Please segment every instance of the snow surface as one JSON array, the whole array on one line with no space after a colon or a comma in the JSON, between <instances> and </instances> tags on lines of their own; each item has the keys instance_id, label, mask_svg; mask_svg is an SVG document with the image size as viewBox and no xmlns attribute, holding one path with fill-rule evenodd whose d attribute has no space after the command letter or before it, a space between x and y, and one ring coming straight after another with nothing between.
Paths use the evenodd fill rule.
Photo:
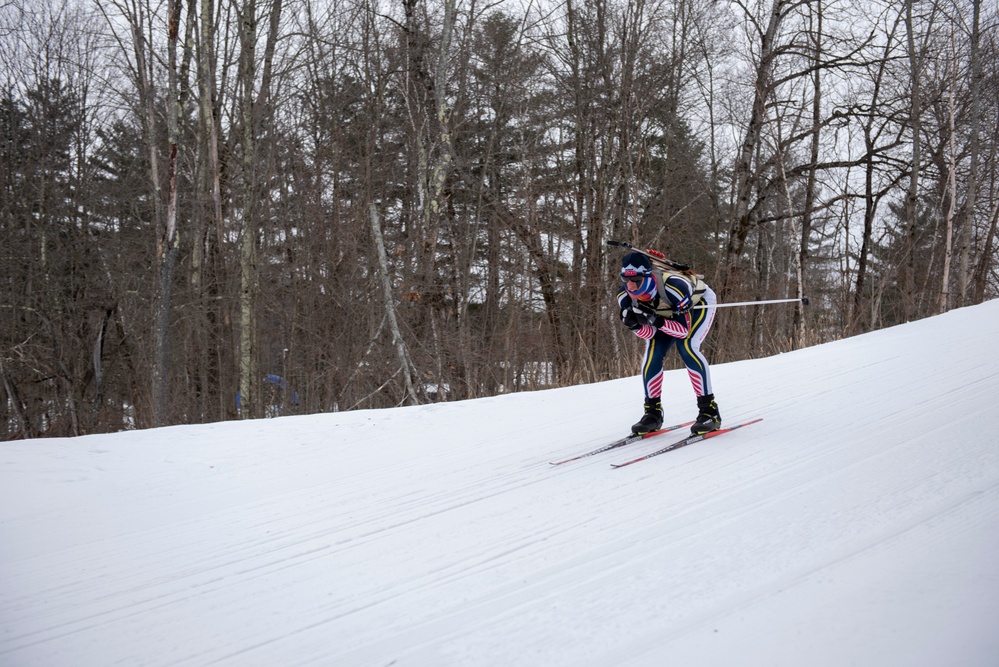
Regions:
<instances>
[{"instance_id":1,"label":"snow surface","mask_svg":"<svg viewBox=\"0 0 999 667\"><path fill-rule=\"evenodd\" d=\"M642 409L639 378L448 404L181 427L77 438L0 443L0 663L3 667L143 665L518 666L628 667L675 665L804 666L996 666L999 653L999 300L918 322L766 359L714 366L713 377L723 416L729 424L762 415L758 424L617 471L608 466L671 442L673 434L554 468L547 462L587 451L625 433ZM685 371L674 371L663 383L667 421L687 421L695 407Z\"/></svg>"}]
</instances>

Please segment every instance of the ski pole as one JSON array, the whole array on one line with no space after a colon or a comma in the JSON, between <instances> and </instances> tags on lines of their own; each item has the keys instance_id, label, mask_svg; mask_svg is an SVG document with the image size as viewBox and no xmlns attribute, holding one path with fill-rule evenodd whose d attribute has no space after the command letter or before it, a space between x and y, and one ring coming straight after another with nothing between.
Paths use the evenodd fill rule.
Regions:
<instances>
[{"instance_id":1,"label":"ski pole","mask_svg":"<svg viewBox=\"0 0 999 667\"><path fill-rule=\"evenodd\" d=\"M806 306L810 305L808 297L801 298L781 299L743 302L722 303L712 304L703 304L692 306L692 309L704 309L728 307L745 306L782 303L795 303L799 302Z\"/></svg>"},{"instance_id":2,"label":"ski pole","mask_svg":"<svg viewBox=\"0 0 999 667\"><path fill-rule=\"evenodd\" d=\"M613 240L609 240L605 243L610 246L625 248L641 254L649 258L654 262L659 262L679 271L690 271L689 265L656 256L647 251L638 248L627 242ZM783 299L713 304L714 305L704 304L694 306L690 309L703 309L769 304L784 303L801 303L805 306L809 306L809 300L807 296L801 298Z\"/></svg>"}]
</instances>

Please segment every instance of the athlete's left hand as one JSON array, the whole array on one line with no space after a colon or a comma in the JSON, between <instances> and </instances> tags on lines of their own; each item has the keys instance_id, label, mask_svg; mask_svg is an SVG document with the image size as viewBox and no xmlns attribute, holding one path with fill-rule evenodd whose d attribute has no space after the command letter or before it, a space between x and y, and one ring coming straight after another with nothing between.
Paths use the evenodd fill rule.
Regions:
<instances>
[{"instance_id":1,"label":"athlete's left hand","mask_svg":"<svg viewBox=\"0 0 999 667\"><path fill-rule=\"evenodd\" d=\"M646 312L645 314L648 324L652 325L654 328L659 329L665 324L666 318L659 314L655 312Z\"/></svg>"},{"instance_id":2,"label":"athlete's left hand","mask_svg":"<svg viewBox=\"0 0 999 667\"><path fill-rule=\"evenodd\" d=\"M638 302L636 305L637 309L640 309L641 314L645 317L646 322L657 329L661 328L665 322L666 318L656 312L656 310L649 305L643 302Z\"/></svg>"}]
</instances>

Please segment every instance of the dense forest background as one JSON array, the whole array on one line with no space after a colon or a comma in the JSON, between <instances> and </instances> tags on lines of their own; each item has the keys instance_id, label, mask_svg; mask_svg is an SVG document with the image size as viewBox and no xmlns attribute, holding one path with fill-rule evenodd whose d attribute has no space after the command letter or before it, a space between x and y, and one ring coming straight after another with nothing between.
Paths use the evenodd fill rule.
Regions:
<instances>
[{"instance_id":1,"label":"dense forest background","mask_svg":"<svg viewBox=\"0 0 999 667\"><path fill-rule=\"evenodd\" d=\"M613 301L621 251L605 245L612 238L659 249L703 273L723 302L809 296L811 304L722 309L704 349L714 362L765 355L911 320L999 296L999 164L998 4L979 0L575 0L504 2L473 0L0 0L0 438L72 435L171 424L421 403L604 380L636 373L640 346L617 319ZM956 353L944 341L926 341L927 354Z\"/></svg>"}]
</instances>

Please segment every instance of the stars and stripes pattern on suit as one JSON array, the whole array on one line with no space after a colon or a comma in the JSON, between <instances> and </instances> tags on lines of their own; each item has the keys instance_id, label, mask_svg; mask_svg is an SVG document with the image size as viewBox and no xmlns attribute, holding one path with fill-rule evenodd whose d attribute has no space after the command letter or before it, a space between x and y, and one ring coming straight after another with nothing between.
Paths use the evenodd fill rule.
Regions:
<instances>
[{"instance_id":1,"label":"stars and stripes pattern on suit","mask_svg":"<svg viewBox=\"0 0 999 667\"><path fill-rule=\"evenodd\" d=\"M644 325L634 333L647 341L642 363L642 374L647 398L660 398L663 373L663 361L670 348L675 344L688 373L695 395L699 397L713 393L709 364L699 348L709 331L715 316L715 308L692 310L683 315L673 315L657 330L650 324ZM691 284L679 276L670 276L661 282L662 289L649 304L655 309L672 315L672 309L679 304L690 304L693 298ZM716 296L710 287L706 287L698 303L712 305L716 304ZM625 289L618 293L618 303L623 308L630 308L633 302Z\"/></svg>"}]
</instances>

